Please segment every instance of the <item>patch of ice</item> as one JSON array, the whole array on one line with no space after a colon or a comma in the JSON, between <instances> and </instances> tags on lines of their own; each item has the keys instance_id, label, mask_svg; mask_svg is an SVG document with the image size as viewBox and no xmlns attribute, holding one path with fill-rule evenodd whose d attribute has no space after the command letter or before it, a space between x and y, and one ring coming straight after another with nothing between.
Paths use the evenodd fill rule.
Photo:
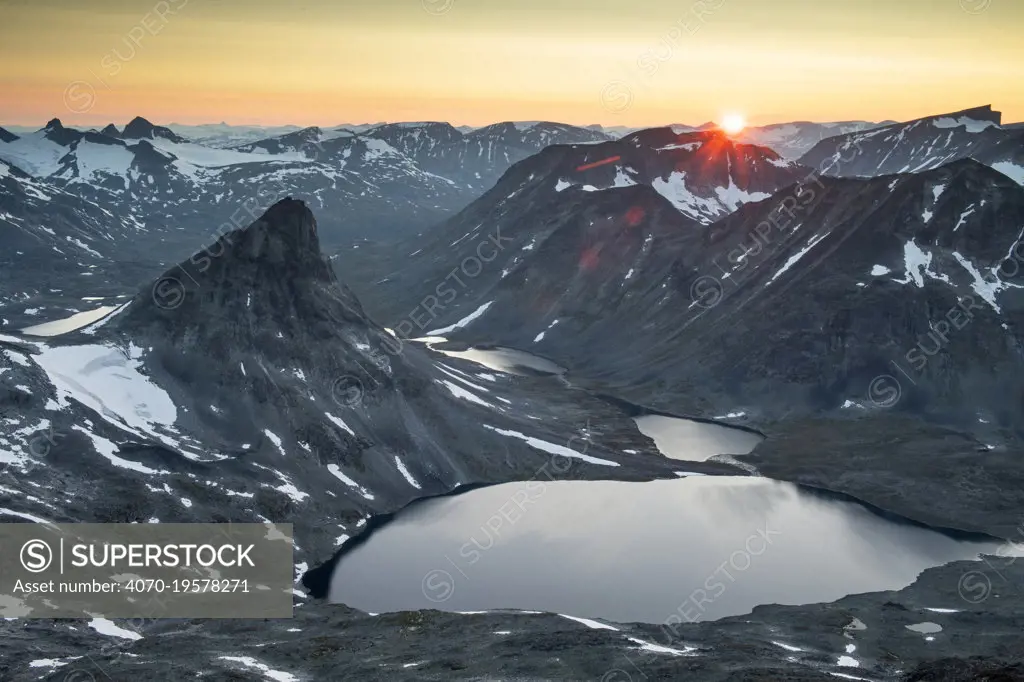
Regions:
<instances>
[{"instance_id":1,"label":"patch of ice","mask_svg":"<svg viewBox=\"0 0 1024 682\"><path fill-rule=\"evenodd\" d=\"M594 629L615 631L619 631L619 628L590 619L562 614L557 614L563 617L580 623L590 628Z\"/></svg>"},{"instance_id":2,"label":"patch of ice","mask_svg":"<svg viewBox=\"0 0 1024 682\"><path fill-rule=\"evenodd\" d=\"M920 288L924 288L924 275L928 273L928 269L932 260L932 254L923 251L912 238L904 244L904 252L906 279L902 280L894 280L905 284L911 281Z\"/></svg>"},{"instance_id":3,"label":"patch of ice","mask_svg":"<svg viewBox=\"0 0 1024 682\"><path fill-rule=\"evenodd\" d=\"M1002 161L991 164L992 168L1005 175L1019 184L1024 185L1024 166L1007 161Z\"/></svg>"},{"instance_id":4,"label":"patch of ice","mask_svg":"<svg viewBox=\"0 0 1024 682\"><path fill-rule=\"evenodd\" d=\"M294 501L300 503L310 495L298 489L292 482L288 476L272 468L252 462L253 465L259 468L273 473L278 479L282 481L282 485L276 486L271 486L268 484L261 484L265 487L269 487L286 495Z\"/></svg>"},{"instance_id":5,"label":"patch of ice","mask_svg":"<svg viewBox=\"0 0 1024 682\"><path fill-rule=\"evenodd\" d=\"M399 151L385 141L374 138L362 138L367 149L363 157L366 161L379 159L385 156L401 156Z\"/></svg>"},{"instance_id":6,"label":"patch of ice","mask_svg":"<svg viewBox=\"0 0 1024 682\"><path fill-rule=\"evenodd\" d=\"M118 626L110 620L103 618L93 618L88 624L89 627L95 630L100 634L111 637L121 638L131 640L137 640L142 639L142 635L133 631L122 628Z\"/></svg>"},{"instance_id":7,"label":"patch of ice","mask_svg":"<svg viewBox=\"0 0 1024 682\"><path fill-rule=\"evenodd\" d=\"M619 188L637 185L637 183L633 178L629 176L624 168L617 166L616 169L616 175L613 181L612 187Z\"/></svg>"},{"instance_id":8,"label":"patch of ice","mask_svg":"<svg viewBox=\"0 0 1024 682\"><path fill-rule=\"evenodd\" d=\"M638 645L639 650L655 653L667 654L676 656L685 655L697 649L694 647L688 647L684 650L676 649L648 642L637 638L627 637L629 641Z\"/></svg>"},{"instance_id":9,"label":"patch of ice","mask_svg":"<svg viewBox=\"0 0 1024 682\"><path fill-rule=\"evenodd\" d=\"M651 187L668 200L682 213L704 224L709 224L717 216L726 212L722 205L713 199L697 196L686 186L686 173L682 171L673 171L666 179L656 178L651 182Z\"/></svg>"},{"instance_id":10,"label":"patch of ice","mask_svg":"<svg viewBox=\"0 0 1024 682\"><path fill-rule=\"evenodd\" d=\"M818 243L831 233L826 233L823 235L817 235L813 237L802 250L791 256L771 278L766 284L770 284L774 281L796 263Z\"/></svg>"},{"instance_id":11,"label":"patch of ice","mask_svg":"<svg viewBox=\"0 0 1024 682\"><path fill-rule=\"evenodd\" d=\"M68 153L68 149L46 138L44 132L37 132L24 135L10 142L0 142L0 158L24 171L30 175L41 177L52 175L60 169L60 160Z\"/></svg>"},{"instance_id":12,"label":"patch of ice","mask_svg":"<svg viewBox=\"0 0 1024 682\"><path fill-rule=\"evenodd\" d=\"M957 223L954 228L954 232L958 230L966 221L967 217L974 213L974 208L973 203L961 214Z\"/></svg>"},{"instance_id":13,"label":"patch of ice","mask_svg":"<svg viewBox=\"0 0 1024 682\"><path fill-rule=\"evenodd\" d=\"M395 459L396 466L408 482L416 489L421 489L420 485L412 476L399 456L396 454Z\"/></svg>"},{"instance_id":14,"label":"patch of ice","mask_svg":"<svg viewBox=\"0 0 1024 682\"><path fill-rule=\"evenodd\" d=\"M836 665L843 667L859 667L860 663L855 659L851 657L843 655L838 658Z\"/></svg>"},{"instance_id":15,"label":"patch of ice","mask_svg":"<svg viewBox=\"0 0 1024 682\"><path fill-rule=\"evenodd\" d=\"M327 465L327 468L330 473L347 485L358 490L358 491L365 499L373 500L374 496L369 491L358 484L352 479L343 473L338 465L332 463Z\"/></svg>"},{"instance_id":16,"label":"patch of ice","mask_svg":"<svg viewBox=\"0 0 1024 682\"><path fill-rule=\"evenodd\" d=\"M115 176L122 180L127 190L128 184L128 171L134 159L134 154L125 147L120 145L97 144L84 139L78 143L74 154L77 164L80 180L87 182L102 180L104 174Z\"/></svg>"},{"instance_id":17,"label":"patch of ice","mask_svg":"<svg viewBox=\"0 0 1024 682\"><path fill-rule=\"evenodd\" d=\"M763 192L749 192L745 190L741 190L735 183L730 174L728 187L716 187L715 192L719 199L730 212L737 210L740 205L747 203L759 201L769 198L771 194Z\"/></svg>"},{"instance_id":18,"label":"patch of ice","mask_svg":"<svg viewBox=\"0 0 1024 682\"><path fill-rule=\"evenodd\" d=\"M282 455L286 454L282 446L283 444L281 438L279 437L268 429L265 429L263 432L266 437L275 445L278 450Z\"/></svg>"},{"instance_id":19,"label":"patch of ice","mask_svg":"<svg viewBox=\"0 0 1024 682\"><path fill-rule=\"evenodd\" d=\"M7 515L25 519L33 522L48 525L52 525L52 522L48 520L28 513L16 511L4 508L0 508L0 515Z\"/></svg>"},{"instance_id":20,"label":"patch of ice","mask_svg":"<svg viewBox=\"0 0 1024 682\"><path fill-rule=\"evenodd\" d=\"M289 152L281 154L255 154L236 150L216 148L194 143L180 143L162 138L155 138L146 141L154 147L164 152L171 154L186 165L175 164L179 171L183 170L186 175L190 174L187 165L209 168L215 168L241 164L299 161L307 160L302 152Z\"/></svg>"},{"instance_id":21,"label":"patch of ice","mask_svg":"<svg viewBox=\"0 0 1024 682\"><path fill-rule=\"evenodd\" d=\"M662 147L656 148L656 151L667 151L680 149L690 151L698 149L703 145L703 141L695 141L697 142L692 142L677 144L670 144Z\"/></svg>"},{"instance_id":22,"label":"patch of ice","mask_svg":"<svg viewBox=\"0 0 1024 682\"><path fill-rule=\"evenodd\" d=\"M43 346L34 361L44 369L56 390L58 404L63 408L69 407L69 399L77 400L109 422L138 436L150 435L166 444L177 445L157 430L168 430L177 421L177 408L167 393L139 371L141 365L141 349L132 345L123 350L109 346L83 345L79 346L49 347Z\"/></svg>"},{"instance_id":23,"label":"patch of ice","mask_svg":"<svg viewBox=\"0 0 1024 682\"><path fill-rule=\"evenodd\" d=\"M997 313L1001 313L1001 310L997 303L996 296L1002 289L1002 285L1000 281L992 282L986 281L979 271L975 267L972 263L958 252L954 252L952 255L971 276L974 280L971 284L972 289L992 307Z\"/></svg>"},{"instance_id":24,"label":"patch of ice","mask_svg":"<svg viewBox=\"0 0 1024 682\"><path fill-rule=\"evenodd\" d=\"M152 469L134 461L127 460L117 456L118 446L112 442L102 437L95 434L83 427L77 424L71 426L72 429L84 434L91 440L95 450L115 466L145 474L154 475L158 475L169 474L169 471L158 470Z\"/></svg>"},{"instance_id":25,"label":"patch of ice","mask_svg":"<svg viewBox=\"0 0 1024 682\"><path fill-rule=\"evenodd\" d=\"M461 387L447 380L439 380L455 397L493 409L493 405L485 401Z\"/></svg>"},{"instance_id":26,"label":"patch of ice","mask_svg":"<svg viewBox=\"0 0 1024 682\"><path fill-rule=\"evenodd\" d=\"M299 678L287 672L275 670L251 657L245 656L219 656L218 659L239 663L249 668L257 671L266 678L278 682L299 682Z\"/></svg>"},{"instance_id":27,"label":"patch of ice","mask_svg":"<svg viewBox=\"0 0 1024 682\"><path fill-rule=\"evenodd\" d=\"M891 273L890 269L884 266L880 265L874 265L871 271L871 276L881 276Z\"/></svg>"},{"instance_id":28,"label":"patch of ice","mask_svg":"<svg viewBox=\"0 0 1024 682\"><path fill-rule=\"evenodd\" d=\"M567 447L555 444L525 435L517 431L507 430L484 424L484 428L494 431L502 435L516 438L522 440L532 447L539 450L552 454L560 455L580 459L589 463L616 467L621 466L616 462L594 457L578 452Z\"/></svg>"},{"instance_id":29,"label":"patch of ice","mask_svg":"<svg viewBox=\"0 0 1024 682\"><path fill-rule=\"evenodd\" d=\"M38 659L29 662L29 667L35 668L40 667L44 667L52 670L67 665L78 657L71 657L66 661L62 661L58 659Z\"/></svg>"},{"instance_id":30,"label":"patch of ice","mask_svg":"<svg viewBox=\"0 0 1024 682\"><path fill-rule=\"evenodd\" d=\"M990 127L997 127L995 123L991 121L972 119L966 116L962 116L958 118L946 117L937 118L932 120L932 125L937 128L944 129L959 127L964 127L967 133L979 133Z\"/></svg>"},{"instance_id":31,"label":"patch of ice","mask_svg":"<svg viewBox=\"0 0 1024 682\"><path fill-rule=\"evenodd\" d=\"M426 332L428 336L439 336L464 327L483 315L486 311L493 303L493 300L482 305L476 310L452 325L447 327Z\"/></svg>"},{"instance_id":32,"label":"patch of ice","mask_svg":"<svg viewBox=\"0 0 1024 682\"><path fill-rule=\"evenodd\" d=\"M347 432L351 435L355 436L354 431L340 418L330 413L325 412L325 416L333 423Z\"/></svg>"},{"instance_id":33,"label":"patch of ice","mask_svg":"<svg viewBox=\"0 0 1024 682\"><path fill-rule=\"evenodd\" d=\"M795 652L799 652L803 651L803 649L777 641L770 642L775 645L788 651Z\"/></svg>"}]
</instances>

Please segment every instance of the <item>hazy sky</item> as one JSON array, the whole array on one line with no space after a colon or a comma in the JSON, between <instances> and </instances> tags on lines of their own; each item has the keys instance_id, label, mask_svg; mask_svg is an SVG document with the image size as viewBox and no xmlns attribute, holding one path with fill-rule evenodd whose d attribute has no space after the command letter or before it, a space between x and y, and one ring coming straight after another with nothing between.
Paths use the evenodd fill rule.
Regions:
<instances>
[{"instance_id":1,"label":"hazy sky","mask_svg":"<svg viewBox=\"0 0 1024 682\"><path fill-rule=\"evenodd\" d=\"M377 0L0 0L0 124L39 124L55 116L74 124L123 123L138 113L156 122L198 122L328 124L396 120L446 120L459 124L545 119L582 124L641 125L677 122L698 124L738 111L754 124L790 120L905 119L987 103L1004 112L1004 122L1024 120L1024 0Z\"/></svg>"}]
</instances>

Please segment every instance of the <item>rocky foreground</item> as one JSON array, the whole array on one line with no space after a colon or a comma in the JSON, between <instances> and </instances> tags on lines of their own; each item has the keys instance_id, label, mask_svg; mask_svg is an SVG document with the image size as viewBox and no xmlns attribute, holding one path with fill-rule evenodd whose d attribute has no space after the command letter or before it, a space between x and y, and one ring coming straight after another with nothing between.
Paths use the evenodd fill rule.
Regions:
<instances>
[{"instance_id":1,"label":"rocky foreground","mask_svg":"<svg viewBox=\"0 0 1024 682\"><path fill-rule=\"evenodd\" d=\"M41 638L37 621L13 620L0 623L4 679L67 682L204 679L216 681L262 679L296 682L300 680L600 680L606 682L673 680L1012 680L1024 679L1020 634L1024 625L1024 563L1005 557L990 557L987 562L960 562L925 571L916 583L902 590L850 596L830 604L758 607L750 614L707 623L605 625L594 621L580 622L557 615L514 612L460 614L429 611L372 615L317 601L298 601L292 620L169 621L100 623L61 621ZM115 636L101 636L96 630L116 632Z\"/></svg>"}]
</instances>

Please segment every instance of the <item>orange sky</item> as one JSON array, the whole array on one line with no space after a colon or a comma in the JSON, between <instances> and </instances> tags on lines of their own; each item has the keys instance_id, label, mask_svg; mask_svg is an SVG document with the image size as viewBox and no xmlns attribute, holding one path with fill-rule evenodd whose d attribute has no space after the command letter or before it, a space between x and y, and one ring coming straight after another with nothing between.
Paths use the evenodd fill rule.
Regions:
<instances>
[{"instance_id":1,"label":"orange sky","mask_svg":"<svg viewBox=\"0 0 1024 682\"><path fill-rule=\"evenodd\" d=\"M0 0L0 124L38 125L55 116L78 125L122 124L138 113L160 124L213 122L310 125L405 120L441 120L474 125L503 120L558 120L577 124L648 125L678 122L699 124L736 110L756 124L790 120L903 119L990 103L1009 121L1024 120L1024 2L1017 0L587 0L321 0L239 0Z\"/></svg>"}]
</instances>

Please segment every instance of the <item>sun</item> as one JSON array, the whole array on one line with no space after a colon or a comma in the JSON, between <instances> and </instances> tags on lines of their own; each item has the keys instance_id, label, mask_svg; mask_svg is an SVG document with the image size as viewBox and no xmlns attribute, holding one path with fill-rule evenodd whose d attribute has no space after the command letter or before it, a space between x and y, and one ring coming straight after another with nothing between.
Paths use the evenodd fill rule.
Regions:
<instances>
[{"instance_id":1,"label":"sun","mask_svg":"<svg viewBox=\"0 0 1024 682\"><path fill-rule=\"evenodd\" d=\"M742 115L734 113L730 113L725 115L722 120L721 128L728 134L737 134L745 128L746 123Z\"/></svg>"}]
</instances>

